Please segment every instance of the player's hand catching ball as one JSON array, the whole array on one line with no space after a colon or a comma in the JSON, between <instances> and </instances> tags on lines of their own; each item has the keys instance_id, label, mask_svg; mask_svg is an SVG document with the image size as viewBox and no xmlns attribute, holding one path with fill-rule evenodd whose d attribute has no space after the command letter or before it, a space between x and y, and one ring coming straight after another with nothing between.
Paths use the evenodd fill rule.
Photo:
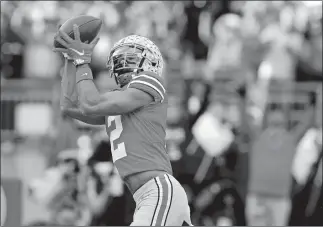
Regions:
<instances>
[{"instance_id":1,"label":"player's hand catching ball","mask_svg":"<svg viewBox=\"0 0 323 227\"><path fill-rule=\"evenodd\" d=\"M57 35L55 36L55 40L65 47L66 48L54 48L52 51L62 53L65 57L66 55L68 56L73 60L75 65L80 65L90 63L94 47L95 47L99 40L99 38L98 37L94 39L91 43L83 43L80 38L80 34L79 29L77 25L73 25L73 30L75 39L73 39L66 33L60 30L59 30Z\"/></svg>"},{"instance_id":2,"label":"player's hand catching ball","mask_svg":"<svg viewBox=\"0 0 323 227\"><path fill-rule=\"evenodd\" d=\"M62 53L63 57L68 60L72 60L73 59L66 54L68 53ZM62 25L63 24L58 24L57 29L58 31ZM56 34L55 39L58 35L58 32L57 35Z\"/></svg>"}]
</instances>

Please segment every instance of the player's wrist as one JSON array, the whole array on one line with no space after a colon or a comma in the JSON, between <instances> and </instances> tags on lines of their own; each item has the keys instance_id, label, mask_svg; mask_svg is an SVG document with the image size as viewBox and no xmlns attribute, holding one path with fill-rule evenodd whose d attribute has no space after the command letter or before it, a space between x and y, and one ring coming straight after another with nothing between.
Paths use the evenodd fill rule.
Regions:
<instances>
[{"instance_id":1,"label":"player's wrist","mask_svg":"<svg viewBox=\"0 0 323 227\"><path fill-rule=\"evenodd\" d=\"M66 53L62 53L63 57L69 61L73 61L73 58L71 57Z\"/></svg>"},{"instance_id":2,"label":"player's wrist","mask_svg":"<svg viewBox=\"0 0 323 227\"><path fill-rule=\"evenodd\" d=\"M74 59L73 64L77 67L84 65L89 65L87 64L91 63L91 59L86 59L76 58L78 59Z\"/></svg>"},{"instance_id":3,"label":"player's wrist","mask_svg":"<svg viewBox=\"0 0 323 227\"><path fill-rule=\"evenodd\" d=\"M89 64L85 64L77 66L76 77L76 84L84 80L93 80L93 77L92 72L89 66Z\"/></svg>"}]
</instances>

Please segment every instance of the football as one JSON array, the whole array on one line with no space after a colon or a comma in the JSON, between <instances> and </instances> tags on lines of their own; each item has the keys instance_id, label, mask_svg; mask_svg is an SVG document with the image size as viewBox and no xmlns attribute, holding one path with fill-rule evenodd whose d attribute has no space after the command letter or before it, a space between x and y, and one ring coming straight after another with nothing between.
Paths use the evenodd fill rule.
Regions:
<instances>
[{"instance_id":1,"label":"football","mask_svg":"<svg viewBox=\"0 0 323 227\"><path fill-rule=\"evenodd\" d=\"M90 43L96 37L100 30L102 24L102 20L94 17L85 15L82 15L69 19L58 29L63 31L69 35L70 37L74 39L73 25L75 24L79 26L80 36L82 42L86 42L87 41ZM64 48L61 44L56 41L54 41L54 47L57 48Z\"/></svg>"}]
</instances>

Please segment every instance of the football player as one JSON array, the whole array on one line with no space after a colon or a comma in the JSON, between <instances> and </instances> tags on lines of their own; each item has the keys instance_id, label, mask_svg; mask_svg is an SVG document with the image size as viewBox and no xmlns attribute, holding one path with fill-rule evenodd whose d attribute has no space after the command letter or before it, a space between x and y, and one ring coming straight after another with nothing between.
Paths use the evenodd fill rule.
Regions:
<instances>
[{"instance_id":1,"label":"football player","mask_svg":"<svg viewBox=\"0 0 323 227\"><path fill-rule=\"evenodd\" d=\"M133 195L136 205L132 225L137 226L170 226L191 225L190 210L186 194L182 186L172 175L172 168L166 150L165 135L167 108L167 94L162 76L163 58L157 46L150 39L136 35L130 35L117 42L112 48L107 65L111 74L121 89L100 94L94 84L91 70L89 66L93 50L99 39L97 38L90 43L81 43L78 27L74 25L73 29L75 39L70 38L67 34L60 30L54 39L66 48L54 48L55 52L62 53L66 58L65 72L62 79L62 94L61 105L64 112L71 117L90 124L105 124L107 132L110 138L113 161L120 175ZM76 88L77 97L73 94L74 84Z\"/></svg>"}]
</instances>

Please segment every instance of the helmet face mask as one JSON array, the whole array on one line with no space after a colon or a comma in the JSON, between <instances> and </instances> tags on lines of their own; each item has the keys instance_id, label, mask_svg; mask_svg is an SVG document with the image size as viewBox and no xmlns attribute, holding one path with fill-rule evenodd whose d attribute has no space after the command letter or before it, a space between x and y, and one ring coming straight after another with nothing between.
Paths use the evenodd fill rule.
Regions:
<instances>
[{"instance_id":1,"label":"helmet face mask","mask_svg":"<svg viewBox=\"0 0 323 227\"><path fill-rule=\"evenodd\" d=\"M108 69L111 71L111 76L115 77L117 84L123 86L127 84L131 81L133 75L138 73L142 71L148 71L153 72L161 76L163 65L163 60L159 50L157 46L151 41L147 38L135 35L131 35L122 39L116 43L110 53L107 64Z\"/></svg>"}]
</instances>

